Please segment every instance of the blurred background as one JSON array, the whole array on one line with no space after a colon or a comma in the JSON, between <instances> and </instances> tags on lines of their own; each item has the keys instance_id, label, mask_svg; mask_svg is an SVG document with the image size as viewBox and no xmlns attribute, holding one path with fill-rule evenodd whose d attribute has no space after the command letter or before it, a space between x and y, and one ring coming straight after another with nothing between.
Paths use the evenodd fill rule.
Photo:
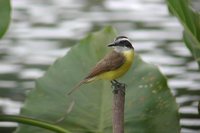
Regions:
<instances>
[{"instance_id":1,"label":"blurred background","mask_svg":"<svg viewBox=\"0 0 200 133\"><path fill-rule=\"evenodd\" d=\"M200 117L198 114L197 106L200 99L200 75L197 64L192 57L182 40L182 28L177 19L168 13L168 9L164 0L47 0L12 0L12 6L13 10L11 23L8 32L0 42L0 113L11 114L18 114L27 94L34 86L34 80L43 75L49 66L59 57L64 56L73 45L90 32L98 31L107 25L111 25L116 28L119 35L126 35L132 40L136 50L146 62L152 63L158 66L163 73L167 76L169 85L173 94L176 98L176 100L180 107L179 111L181 118L180 123L182 128L181 133L200 133ZM18 124L12 123L0 123L0 133L11 133Z\"/></svg>"}]
</instances>

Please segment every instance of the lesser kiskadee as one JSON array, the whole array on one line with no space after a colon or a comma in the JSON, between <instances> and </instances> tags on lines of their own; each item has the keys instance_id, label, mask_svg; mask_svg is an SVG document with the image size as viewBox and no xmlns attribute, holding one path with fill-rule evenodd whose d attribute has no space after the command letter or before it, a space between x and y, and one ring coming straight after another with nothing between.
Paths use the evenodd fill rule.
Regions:
<instances>
[{"instance_id":1,"label":"lesser kiskadee","mask_svg":"<svg viewBox=\"0 0 200 133\"><path fill-rule=\"evenodd\" d=\"M130 67L133 61L134 55L134 49L131 43L127 37L123 36L118 36L114 41L114 42L108 45L108 47L112 47L115 49L112 51L97 63L96 65L87 76L76 85L68 94L70 94L75 90L85 83L88 83L95 80L100 79L110 80L112 82L116 82L118 81L114 80L120 77L126 73Z\"/></svg>"}]
</instances>

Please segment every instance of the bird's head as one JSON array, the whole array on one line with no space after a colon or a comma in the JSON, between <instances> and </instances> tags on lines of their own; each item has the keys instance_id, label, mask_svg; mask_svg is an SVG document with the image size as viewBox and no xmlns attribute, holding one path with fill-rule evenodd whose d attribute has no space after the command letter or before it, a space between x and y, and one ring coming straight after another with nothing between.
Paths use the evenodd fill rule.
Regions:
<instances>
[{"instance_id":1,"label":"bird's head","mask_svg":"<svg viewBox=\"0 0 200 133\"><path fill-rule=\"evenodd\" d=\"M129 50L134 50L134 49L130 41L127 37L123 36L119 36L115 38L117 39L113 40L115 41L113 42L112 43L107 46L109 47L113 47L117 52L121 52Z\"/></svg>"}]
</instances>

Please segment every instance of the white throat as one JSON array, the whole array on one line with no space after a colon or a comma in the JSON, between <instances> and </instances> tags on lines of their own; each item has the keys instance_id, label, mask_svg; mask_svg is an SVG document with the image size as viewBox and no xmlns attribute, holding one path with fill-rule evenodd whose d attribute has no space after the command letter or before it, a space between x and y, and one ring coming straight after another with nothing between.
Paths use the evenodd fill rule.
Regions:
<instances>
[{"instance_id":1,"label":"white throat","mask_svg":"<svg viewBox=\"0 0 200 133\"><path fill-rule=\"evenodd\" d=\"M115 46L114 49L116 52L123 53L123 52L131 50L130 48L118 46Z\"/></svg>"}]
</instances>

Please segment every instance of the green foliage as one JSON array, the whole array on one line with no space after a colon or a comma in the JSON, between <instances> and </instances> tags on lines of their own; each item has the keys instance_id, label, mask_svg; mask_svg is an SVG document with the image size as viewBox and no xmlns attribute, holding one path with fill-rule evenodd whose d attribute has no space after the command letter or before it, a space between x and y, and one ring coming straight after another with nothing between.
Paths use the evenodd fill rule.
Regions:
<instances>
[{"instance_id":1,"label":"green foliage","mask_svg":"<svg viewBox=\"0 0 200 133\"><path fill-rule=\"evenodd\" d=\"M112 133L112 91L110 81L97 81L81 86L80 90L73 93L71 97L66 94L73 86L83 78L96 63L98 61L109 51L106 45L113 41L113 40L116 35L114 31L110 26L101 31L88 36L70 50L67 55L57 60L49 69L43 77L39 78L36 82L36 88L30 92L24 106L21 111L22 115L49 121L54 123L70 131L78 133ZM161 73L156 66L143 62L138 55L135 58L133 66L124 77L119 80L119 81L127 83L125 111L125 133L179 133L180 131L178 111L177 105L174 98L170 92L166 82L166 78ZM35 127L21 125L18 129L17 133L49 133L49 131ZM60 119L65 116L63 120Z\"/></svg>"},{"instance_id":2,"label":"green foliage","mask_svg":"<svg viewBox=\"0 0 200 133\"><path fill-rule=\"evenodd\" d=\"M183 32L184 38L184 40L187 46L191 52L196 61L198 62L200 68L200 13L198 13L194 8L193 10L188 0L167 0L168 5L171 13L177 17L182 24L184 28L184 34Z\"/></svg>"},{"instance_id":3,"label":"green foliage","mask_svg":"<svg viewBox=\"0 0 200 133\"><path fill-rule=\"evenodd\" d=\"M11 8L10 5L10 0L0 0L0 38L4 35L9 25L10 19Z\"/></svg>"},{"instance_id":4,"label":"green foliage","mask_svg":"<svg viewBox=\"0 0 200 133\"><path fill-rule=\"evenodd\" d=\"M40 127L44 129L54 131L58 133L72 133L66 130L65 129L53 124L49 123L45 121L41 121L37 119L33 119L28 117L26 117L15 115L1 115L0 113L0 122L4 122L6 121L13 122L17 122L30 125L33 126L35 126Z\"/></svg>"}]
</instances>

